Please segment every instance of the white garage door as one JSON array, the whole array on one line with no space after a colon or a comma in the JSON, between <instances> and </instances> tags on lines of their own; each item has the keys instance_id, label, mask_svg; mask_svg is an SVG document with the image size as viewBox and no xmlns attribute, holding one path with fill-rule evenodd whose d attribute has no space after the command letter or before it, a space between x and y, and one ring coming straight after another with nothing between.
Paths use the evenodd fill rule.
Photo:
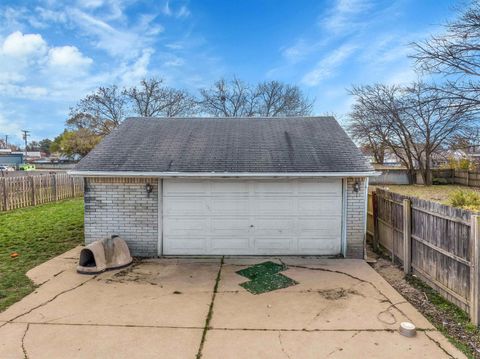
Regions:
<instances>
[{"instance_id":1,"label":"white garage door","mask_svg":"<svg viewBox=\"0 0 480 359\"><path fill-rule=\"evenodd\" d=\"M334 255L340 253L341 245L342 183L340 179L313 180L194 180L172 179L163 181L163 255L263 255L286 254Z\"/></svg>"}]
</instances>

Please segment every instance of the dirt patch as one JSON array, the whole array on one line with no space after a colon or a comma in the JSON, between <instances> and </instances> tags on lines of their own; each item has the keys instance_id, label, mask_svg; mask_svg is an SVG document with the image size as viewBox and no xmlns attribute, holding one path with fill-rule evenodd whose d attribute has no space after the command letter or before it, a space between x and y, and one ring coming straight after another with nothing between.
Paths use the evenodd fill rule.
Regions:
<instances>
[{"instance_id":1,"label":"dirt patch","mask_svg":"<svg viewBox=\"0 0 480 359\"><path fill-rule=\"evenodd\" d=\"M335 288L333 289L328 289L318 290L317 292L324 298L328 300L337 300L346 298L352 295L356 295L363 296L360 292L357 291L352 289L339 288Z\"/></svg>"},{"instance_id":2,"label":"dirt patch","mask_svg":"<svg viewBox=\"0 0 480 359\"><path fill-rule=\"evenodd\" d=\"M405 277L402 268L392 263L390 259L377 255L376 262L370 264L378 273L418 310L459 349L471 358L480 358L480 331L473 325L469 321L468 314L456 306L450 303L444 299L431 288L426 285L417 278L413 276ZM369 257L371 256L371 252L369 252Z\"/></svg>"},{"instance_id":3,"label":"dirt patch","mask_svg":"<svg viewBox=\"0 0 480 359\"><path fill-rule=\"evenodd\" d=\"M140 261L135 261L132 265L116 273L112 276L104 281L107 283L124 283L128 282L141 283L147 283L153 285L157 285L162 286L158 279L159 277L158 273L144 269L139 266L142 262Z\"/></svg>"}]
</instances>

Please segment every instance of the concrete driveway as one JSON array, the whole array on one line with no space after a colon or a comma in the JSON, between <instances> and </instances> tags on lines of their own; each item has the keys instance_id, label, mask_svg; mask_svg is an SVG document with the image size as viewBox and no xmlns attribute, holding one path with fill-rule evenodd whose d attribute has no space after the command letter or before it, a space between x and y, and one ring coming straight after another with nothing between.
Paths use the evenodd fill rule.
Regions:
<instances>
[{"instance_id":1,"label":"concrete driveway","mask_svg":"<svg viewBox=\"0 0 480 359\"><path fill-rule=\"evenodd\" d=\"M403 358L460 358L464 357L385 281L363 261L292 257L276 258L225 258L201 259L173 259L145 260L123 270L109 272L96 276L84 276L74 273L79 251L78 247L32 270L28 274L39 286L36 291L0 314L0 358L194 358L200 353L202 358ZM238 284L248 280L235 272L241 269L268 260L285 263L289 267L283 274L299 283L290 287L258 295L251 294ZM416 338L406 338L398 334L397 329L401 321L411 321L420 329Z\"/></svg>"}]
</instances>

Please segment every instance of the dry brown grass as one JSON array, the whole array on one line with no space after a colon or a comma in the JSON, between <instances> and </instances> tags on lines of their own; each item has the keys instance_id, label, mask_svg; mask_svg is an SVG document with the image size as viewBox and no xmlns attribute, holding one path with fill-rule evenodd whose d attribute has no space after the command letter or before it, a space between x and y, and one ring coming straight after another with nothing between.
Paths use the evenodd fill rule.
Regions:
<instances>
[{"instance_id":1,"label":"dry brown grass","mask_svg":"<svg viewBox=\"0 0 480 359\"><path fill-rule=\"evenodd\" d=\"M474 192L480 194L480 188L475 188L458 185L435 185L431 186L415 185L386 185L384 186L371 186L373 191L374 188L384 188L390 191L398 193L405 195L412 196L448 205L451 205L451 197L455 192L459 190L469 192ZM480 208L476 209L480 211Z\"/></svg>"}]
</instances>

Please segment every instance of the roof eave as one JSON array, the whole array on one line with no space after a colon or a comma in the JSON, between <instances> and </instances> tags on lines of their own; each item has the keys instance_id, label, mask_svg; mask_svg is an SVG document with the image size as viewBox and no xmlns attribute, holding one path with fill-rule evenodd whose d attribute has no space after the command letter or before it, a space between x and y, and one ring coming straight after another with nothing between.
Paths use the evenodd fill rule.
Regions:
<instances>
[{"instance_id":1,"label":"roof eave","mask_svg":"<svg viewBox=\"0 0 480 359\"><path fill-rule=\"evenodd\" d=\"M278 177L299 178L343 177L370 177L379 176L382 172L374 171L333 172L149 172L127 171L99 171L73 170L68 172L69 175L80 177L137 177L150 178L154 177L171 178L169 177L178 178L194 177L211 178L242 178L246 177L251 178L274 178Z\"/></svg>"}]
</instances>

